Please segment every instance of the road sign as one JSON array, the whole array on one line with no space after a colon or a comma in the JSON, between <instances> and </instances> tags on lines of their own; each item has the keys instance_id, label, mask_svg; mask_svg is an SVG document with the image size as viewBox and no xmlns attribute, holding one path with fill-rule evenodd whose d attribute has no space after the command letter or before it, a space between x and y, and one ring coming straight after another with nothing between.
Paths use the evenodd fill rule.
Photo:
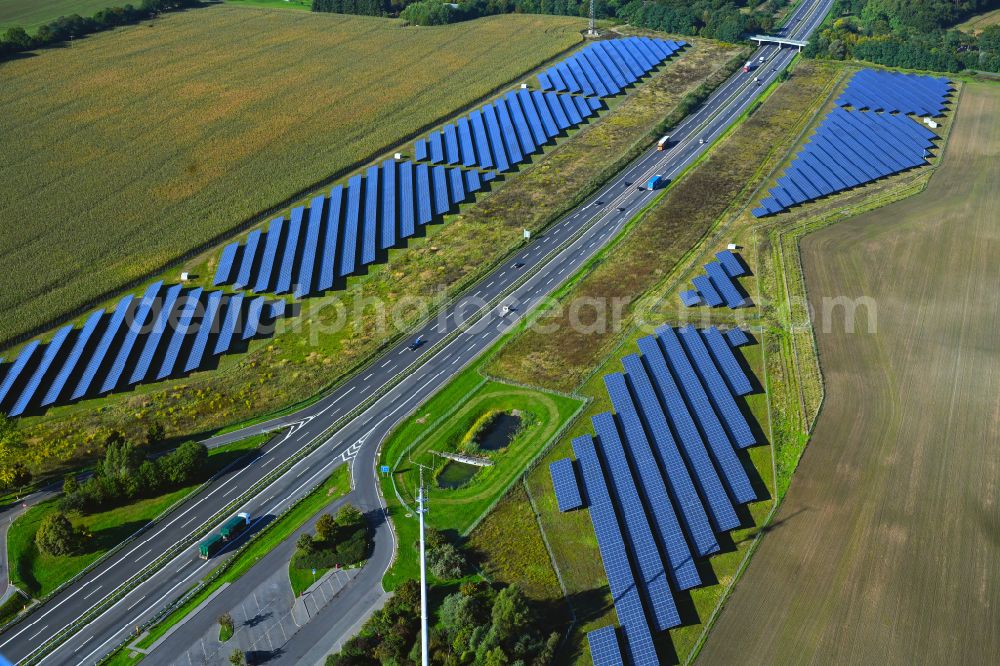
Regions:
<instances>
[{"instance_id":1,"label":"road sign","mask_svg":"<svg viewBox=\"0 0 1000 666\"><path fill-rule=\"evenodd\" d=\"M381 468L381 472L384 474L388 474L390 471L390 467L386 465L382 465Z\"/></svg>"},{"instance_id":2,"label":"road sign","mask_svg":"<svg viewBox=\"0 0 1000 666\"><path fill-rule=\"evenodd\" d=\"M527 229L524 229L523 234L524 239L526 239L526 240L531 238L531 231Z\"/></svg>"}]
</instances>

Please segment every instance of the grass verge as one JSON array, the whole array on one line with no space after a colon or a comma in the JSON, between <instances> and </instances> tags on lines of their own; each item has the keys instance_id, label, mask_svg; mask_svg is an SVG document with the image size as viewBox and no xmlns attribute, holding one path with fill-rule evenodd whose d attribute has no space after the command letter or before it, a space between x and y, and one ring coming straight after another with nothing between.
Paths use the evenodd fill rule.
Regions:
<instances>
[{"instance_id":1,"label":"grass verge","mask_svg":"<svg viewBox=\"0 0 1000 666\"><path fill-rule=\"evenodd\" d=\"M84 515L72 513L69 516L75 526L82 528L89 534L82 553L68 556L52 556L40 552L35 544L35 535L40 524L46 516L58 510L58 498L49 499L32 507L14 521L8 532L8 558L11 565L11 582L26 592L40 599L80 572L165 511L197 490L203 484L195 483L152 498L147 498L102 512ZM260 435L210 450L206 472L210 477L267 441L269 435Z\"/></svg>"}]
</instances>

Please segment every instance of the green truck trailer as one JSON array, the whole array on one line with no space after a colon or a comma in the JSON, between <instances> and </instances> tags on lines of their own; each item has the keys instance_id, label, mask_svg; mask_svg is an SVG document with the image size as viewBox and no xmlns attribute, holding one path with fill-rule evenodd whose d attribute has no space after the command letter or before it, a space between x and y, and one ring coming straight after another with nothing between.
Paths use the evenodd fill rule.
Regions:
<instances>
[{"instance_id":1,"label":"green truck trailer","mask_svg":"<svg viewBox=\"0 0 1000 666\"><path fill-rule=\"evenodd\" d=\"M231 541L237 537L249 526L251 517L249 513L240 513L225 522L218 533L212 535L199 544L199 556L203 559L208 559L222 548L226 542Z\"/></svg>"}]
</instances>

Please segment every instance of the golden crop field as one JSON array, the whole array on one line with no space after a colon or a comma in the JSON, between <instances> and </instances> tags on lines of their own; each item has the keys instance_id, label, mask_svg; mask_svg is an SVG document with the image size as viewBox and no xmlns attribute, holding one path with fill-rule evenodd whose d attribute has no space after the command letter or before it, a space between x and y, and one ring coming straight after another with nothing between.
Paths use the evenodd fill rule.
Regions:
<instances>
[{"instance_id":1,"label":"golden crop field","mask_svg":"<svg viewBox=\"0 0 1000 666\"><path fill-rule=\"evenodd\" d=\"M0 136L4 137L4 159L0 161L0 313L0 349L15 337L77 310L228 232L318 183L353 169L579 42L583 22L578 18L517 15L498 16L444 27L403 28L399 22L384 19L219 5L165 16L155 21L79 40L71 48L50 50L0 66Z\"/></svg>"}]
</instances>

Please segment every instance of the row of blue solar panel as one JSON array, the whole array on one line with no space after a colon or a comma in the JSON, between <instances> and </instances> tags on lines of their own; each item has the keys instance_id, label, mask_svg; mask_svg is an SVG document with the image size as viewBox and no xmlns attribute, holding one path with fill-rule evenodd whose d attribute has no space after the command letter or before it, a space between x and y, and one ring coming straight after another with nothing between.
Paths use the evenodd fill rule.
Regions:
<instances>
[{"instance_id":1,"label":"row of blue solar panel","mask_svg":"<svg viewBox=\"0 0 1000 666\"><path fill-rule=\"evenodd\" d=\"M572 460L564 458L553 462L549 467L559 510L563 512L572 510L582 506L582 500L574 467Z\"/></svg>"},{"instance_id":2,"label":"row of blue solar panel","mask_svg":"<svg viewBox=\"0 0 1000 666\"><path fill-rule=\"evenodd\" d=\"M588 96L606 97L616 95L660 64L686 45L683 41L662 40L643 37L629 37L620 39L593 42L540 74L538 78L541 89L582 94Z\"/></svg>"},{"instance_id":3,"label":"row of blue solar panel","mask_svg":"<svg viewBox=\"0 0 1000 666\"><path fill-rule=\"evenodd\" d=\"M60 329L46 345L37 340L25 346L14 362L0 369L0 410L11 416L19 416L32 409L43 408L132 386L140 382L158 380L203 368L209 357L227 352L237 340L248 340L256 336L262 322L283 315L283 302L276 303L266 312L264 298L246 299L240 294L228 296L219 291L206 292L199 288L186 291L179 285L166 286L157 281L138 299L131 295L124 297L110 313L102 309L91 314L81 327L67 326Z\"/></svg>"},{"instance_id":4,"label":"row of blue solar panel","mask_svg":"<svg viewBox=\"0 0 1000 666\"><path fill-rule=\"evenodd\" d=\"M739 257L727 249L716 254L717 260L704 265L706 275L697 276L691 280L695 290L681 291L680 296L683 303L688 307L704 304L710 307L718 307L724 304L732 309L753 305L751 301L734 278L749 273Z\"/></svg>"},{"instance_id":5,"label":"row of blue solar panel","mask_svg":"<svg viewBox=\"0 0 1000 666\"><path fill-rule=\"evenodd\" d=\"M837 106L827 114L806 145L796 156L776 185L752 212L754 216L761 217L783 211L795 205L841 191L925 164L937 134L906 116L845 110Z\"/></svg>"},{"instance_id":6,"label":"row of blue solar panel","mask_svg":"<svg viewBox=\"0 0 1000 666\"><path fill-rule=\"evenodd\" d=\"M855 73L849 81L844 91L837 101L838 106L850 106L856 109L867 109L873 111L897 112L925 116L937 116L942 114L946 107L946 100L952 89L947 78L868 69L862 69Z\"/></svg>"},{"instance_id":7,"label":"row of blue solar panel","mask_svg":"<svg viewBox=\"0 0 1000 666\"><path fill-rule=\"evenodd\" d=\"M566 130L577 126L595 114L603 105L600 100L550 92L531 91L520 89L489 103L426 137L416 140L413 157L418 161L507 171L524 161Z\"/></svg>"},{"instance_id":8,"label":"row of blue solar panel","mask_svg":"<svg viewBox=\"0 0 1000 666\"><path fill-rule=\"evenodd\" d=\"M747 474L736 454L736 449L754 444L753 432L733 396L752 392L750 381L722 333L713 327L702 332L690 325L679 332L670 327L659 327L655 335L639 340L640 355L632 354L621 359L625 372L609 374L604 379L615 412L595 415L592 419L597 445L587 436L573 440L588 504L630 654L632 635L639 635L638 651L642 652L648 632L676 626L679 620L671 589L684 590L702 584L695 559L718 551L720 547L715 534L741 525L734 506L756 499ZM571 460L560 460L551 469L557 496L576 484ZM649 615L636 619L635 599L630 597L623 612L616 589L634 586ZM601 663L614 663L614 630L591 637L602 642ZM610 515L605 503L609 501L616 515ZM672 586L662 584L665 573ZM623 562L622 551L629 557Z\"/></svg>"},{"instance_id":9,"label":"row of blue solar panel","mask_svg":"<svg viewBox=\"0 0 1000 666\"><path fill-rule=\"evenodd\" d=\"M230 284L239 289L249 288L256 292L290 293L300 297L332 289L336 276L344 278L375 262L380 250L387 250L415 234L416 229L447 213L481 189L490 176L477 172L387 160L382 165L369 168L366 174L353 176L346 186L335 186L328 197L317 196L310 203L307 216L305 207L293 208L289 221L279 217L271 222L266 233L256 230L251 232L244 243L232 243L223 250L214 280L215 286Z\"/></svg>"}]
</instances>

